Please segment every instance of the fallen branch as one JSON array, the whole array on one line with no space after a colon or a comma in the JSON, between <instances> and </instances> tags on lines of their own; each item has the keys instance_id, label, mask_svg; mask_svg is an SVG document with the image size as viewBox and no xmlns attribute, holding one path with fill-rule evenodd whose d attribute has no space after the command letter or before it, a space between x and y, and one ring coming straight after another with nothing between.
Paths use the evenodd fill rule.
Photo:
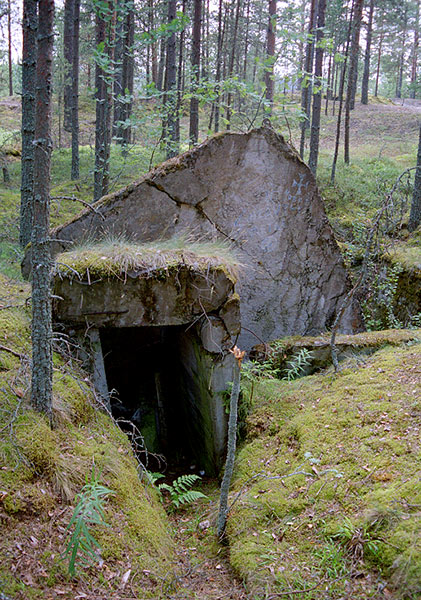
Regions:
<instances>
[{"instance_id":1,"label":"fallen branch","mask_svg":"<svg viewBox=\"0 0 421 600\"><path fill-rule=\"evenodd\" d=\"M2 351L7 352L20 359L21 361L23 357L23 355L3 345L0 345L0 351Z\"/></svg>"},{"instance_id":2,"label":"fallen branch","mask_svg":"<svg viewBox=\"0 0 421 600\"><path fill-rule=\"evenodd\" d=\"M84 206L91 210L96 214L97 214L104 220L105 220L105 216L94 207L94 206L87 202L81 199L74 196L55 196L50 198L52 199L50 200L68 200L76 202L79 202Z\"/></svg>"}]
</instances>

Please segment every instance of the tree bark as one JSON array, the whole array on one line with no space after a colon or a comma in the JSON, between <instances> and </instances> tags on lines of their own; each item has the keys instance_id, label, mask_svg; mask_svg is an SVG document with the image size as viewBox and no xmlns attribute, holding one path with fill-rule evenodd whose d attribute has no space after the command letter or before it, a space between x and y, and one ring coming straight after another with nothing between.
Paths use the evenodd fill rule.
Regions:
<instances>
[{"instance_id":1,"label":"tree bark","mask_svg":"<svg viewBox=\"0 0 421 600\"><path fill-rule=\"evenodd\" d=\"M63 38L64 72L64 121L63 126L65 131L70 132L72 131L72 118L73 112L72 108L73 92L72 78L73 74L73 59L74 53L73 49L74 35L73 29L74 27L74 18L75 0L65 0L64 11Z\"/></svg>"},{"instance_id":2,"label":"tree bark","mask_svg":"<svg viewBox=\"0 0 421 600\"><path fill-rule=\"evenodd\" d=\"M194 12L192 42L192 50L191 59L192 71L191 90L192 96L190 102L190 120L189 131L190 145L194 145L198 143L199 123L199 100L197 96L197 90L200 78L200 65L201 43L202 8L202 0L194 0Z\"/></svg>"},{"instance_id":3,"label":"tree bark","mask_svg":"<svg viewBox=\"0 0 421 600\"><path fill-rule=\"evenodd\" d=\"M324 50L322 44L324 35L326 0L319 0L317 12L317 23L315 67L315 85L317 89L316 93L313 93L313 105L311 129L310 144L309 167L313 174L316 175L319 149L320 122L322 99L322 79L323 57Z\"/></svg>"},{"instance_id":4,"label":"tree bark","mask_svg":"<svg viewBox=\"0 0 421 600\"><path fill-rule=\"evenodd\" d=\"M71 105L72 109L72 118L71 123L72 137L71 180L75 180L79 179L79 120L78 116L79 106L79 35L80 9L80 0L74 0L73 25L73 41L72 45L73 49L72 64L72 101Z\"/></svg>"},{"instance_id":5,"label":"tree bark","mask_svg":"<svg viewBox=\"0 0 421 600\"><path fill-rule=\"evenodd\" d=\"M216 134L219 130L220 104L220 84L221 74L222 58L223 36L223 30L222 26L223 18L223 4L222 0L219 0L218 17L218 28L217 47L216 70L215 80L216 82L215 90L216 98L214 104L214 111L215 115L214 124L215 122L214 129Z\"/></svg>"},{"instance_id":6,"label":"tree bark","mask_svg":"<svg viewBox=\"0 0 421 600\"><path fill-rule=\"evenodd\" d=\"M33 198L34 138L35 130L35 90L38 16L37 12L38 0L23 0L23 36L22 59L22 124L21 128L22 140L21 183L20 228L20 245L24 248L30 241L31 237L33 208L32 204Z\"/></svg>"},{"instance_id":7,"label":"tree bark","mask_svg":"<svg viewBox=\"0 0 421 600\"><path fill-rule=\"evenodd\" d=\"M108 192L109 172L110 132L110 102L111 102L108 79L109 75L102 67L100 61L97 60L95 67L95 90L96 112L95 143L94 197L95 202ZM97 48L102 48L101 54L104 60L108 54L109 48L110 27L111 15L109 2L108 1L105 7L97 7L96 20L96 44Z\"/></svg>"},{"instance_id":8,"label":"tree bark","mask_svg":"<svg viewBox=\"0 0 421 600\"><path fill-rule=\"evenodd\" d=\"M51 134L51 115L53 48L54 0L39 0L38 46L36 72L35 152L32 246L32 369L31 402L35 409L44 413L52 422L52 334L51 311L51 259L49 235L50 181L50 161L52 145Z\"/></svg>"},{"instance_id":9,"label":"tree bark","mask_svg":"<svg viewBox=\"0 0 421 600\"><path fill-rule=\"evenodd\" d=\"M380 35L379 45L378 50L377 64L376 75L375 89L374 96L376 97L378 96L379 78L380 72L381 56L383 41L384 35L383 30Z\"/></svg>"},{"instance_id":10,"label":"tree bark","mask_svg":"<svg viewBox=\"0 0 421 600\"><path fill-rule=\"evenodd\" d=\"M228 78L231 79L233 75L235 58L237 50L237 44L238 28L240 9L241 0L236 0L235 17L233 27L231 43L231 49L228 68ZM227 96L227 106L226 110L227 130L230 130L231 126L231 116L232 94L231 89Z\"/></svg>"},{"instance_id":11,"label":"tree bark","mask_svg":"<svg viewBox=\"0 0 421 600\"><path fill-rule=\"evenodd\" d=\"M367 27L366 44L365 54L364 61L364 69L362 81L361 96L361 103L364 105L368 105L368 92L370 69L371 48L372 36L372 30L374 10L374 0L370 0L369 15Z\"/></svg>"},{"instance_id":12,"label":"tree bark","mask_svg":"<svg viewBox=\"0 0 421 600\"><path fill-rule=\"evenodd\" d=\"M11 2L12 1L8 0L7 9L7 15L8 37L8 61L9 83L9 96L13 96L13 74L12 51L12 40L11 23L12 19L11 6Z\"/></svg>"},{"instance_id":13,"label":"tree bark","mask_svg":"<svg viewBox=\"0 0 421 600\"><path fill-rule=\"evenodd\" d=\"M421 126L420 124L419 135L419 140L417 156L417 166L415 175L413 195L412 200L411 207L410 216L408 224L408 230L411 232L418 228L421 223Z\"/></svg>"},{"instance_id":14,"label":"tree bark","mask_svg":"<svg viewBox=\"0 0 421 600\"><path fill-rule=\"evenodd\" d=\"M313 69L314 43L313 38L315 23L317 0L311 0L307 42L306 49L301 95L301 107L302 111L307 116L302 121L300 125L301 130L300 145L300 156L303 160L305 146L306 130L309 126L312 87L310 79Z\"/></svg>"},{"instance_id":15,"label":"tree bark","mask_svg":"<svg viewBox=\"0 0 421 600\"><path fill-rule=\"evenodd\" d=\"M415 99L417 94L417 80L418 62L419 40L420 18L420 0L417 0L416 7L416 14L414 26L414 38L412 51L411 66L410 96L410 98Z\"/></svg>"},{"instance_id":16,"label":"tree bark","mask_svg":"<svg viewBox=\"0 0 421 600\"><path fill-rule=\"evenodd\" d=\"M347 91L345 105L344 141L344 160L347 165L350 161L350 113L353 99L355 92L355 73L357 68L357 64L359 45L359 37L362 15L363 4L364 0L355 0L354 5L354 11L352 21L352 38L350 52Z\"/></svg>"},{"instance_id":17,"label":"tree bark","mask_svg":"<svg viewBox=\"0 0 421 600\"><path fill-rule=\"evenodd\" d=\"M266 100L268 104L268 113L270 117L272 115L274 96L274 73L275 51L275 38L276 22L277 0L269 0L269 13L267 33L266 52L266 58L267 64L265 70L265 85L266 89L265 94Z\"/></svg>"},{"instance_id":18,"label":"tree bark","mask_svg":"<svg viewBox=\"0 0 421 600\"><path fill-rule=\"evenodd\" d=\"M178 151L177 144L177 139L176 88L176 36L174 31L168 36L167 47L166 91L167 132L168 139L166 151L167 159L177 155ZM168 0L168 25L176 18L176 0Z\"/></svg>"}]
</instances>

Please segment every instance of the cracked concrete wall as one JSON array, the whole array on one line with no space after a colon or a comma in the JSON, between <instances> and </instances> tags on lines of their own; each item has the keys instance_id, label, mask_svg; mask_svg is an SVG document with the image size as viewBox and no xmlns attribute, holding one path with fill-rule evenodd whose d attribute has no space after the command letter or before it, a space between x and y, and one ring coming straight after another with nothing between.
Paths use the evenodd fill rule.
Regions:
<instances>
[{"instance_id":1,"label":"cracked concrete wall","mask_svg":"<svg viewBox=\"0 0 421 600\"><path fill-rule=\"evenodd\" d=\"M242 333L238 344L248 349L260 339L269 340L290 334L314 335L331 326L337 305L350 286L341 255L325 213L324 207L311 172L284 140L270 129L262 128L246 134L225 133L212 138L191 151L168 161L125 189L101 199L95 206L95 212L88 209L72 221L54 231L53 237L64 241L53 243L53 254L69 248L68 241L99 238L108 233L125 235L138 241L150 241L188 232L198 237L229 239L243 265L237 290L241 298ZM358 331L362 326L359 308L355 303L343 317L341 331L348 333Z\"/></svg>"}]
</instances>

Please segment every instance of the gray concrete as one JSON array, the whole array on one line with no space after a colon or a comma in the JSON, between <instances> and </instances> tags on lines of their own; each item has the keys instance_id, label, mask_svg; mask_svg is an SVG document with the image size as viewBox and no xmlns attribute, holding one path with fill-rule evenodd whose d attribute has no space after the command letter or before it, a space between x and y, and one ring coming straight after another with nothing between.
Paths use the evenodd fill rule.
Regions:
<instances>
[{"instance_id":1,"label":"gray concrete","mask_svg":"<svg viewBox=\"0 0 421 600\"><path fill-rule=\"evenodd\" d=\"M106 233L121 234L142 241L169 237L187 232L198 237L219 238L230 241L244 267L237 288L241 298L243 331L239 343L246 350L259 341L256 336L266 341L292 334L312 335L323 331L331 325L339 302L349 288L349 282L340 252L325 214L324 206L313 176L308 168L283 138L266 127L246 134L227 133L215 136L191 151L168 161L125 189L102 199L96 205L97 213L87 210L71 222L54 230L52 238L64 240L53 244L53 254L68 248L70 242L102 237ZM360 330L362 326L359 308L355 302L343 317L341 330L348 333ZM28 257L23 271L28 272Z\"/></svg>"}]
</instances>

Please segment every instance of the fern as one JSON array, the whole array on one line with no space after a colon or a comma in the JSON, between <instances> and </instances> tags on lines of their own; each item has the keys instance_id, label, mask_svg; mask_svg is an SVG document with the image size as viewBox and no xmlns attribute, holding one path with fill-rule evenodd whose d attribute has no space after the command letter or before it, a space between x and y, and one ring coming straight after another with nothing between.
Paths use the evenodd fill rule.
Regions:
<instances>
[{"instance_id":1,"label":"fern","mask_svg":"<svg viewBox=\"0 0 421 600\"><path fill-rule=\"evenodd\" d=\"M180 476L170 484L162 483L158 485L158 489L162 494L162 491L167 491L170 496L170 505L175 508L179 508L181 505L185 505L193 503L200 499L207 498L206 495L199 491L190 489L197 481L201 479L197 474L186 474Z\"/></svg>"},{"instance_id":2,"label":"fern","mask_svg":"<svg viewBox=\"0 0 421 600\"><path fill-rule=\"evenodd\" d=\"M79 501L76 506L66 531L70 532L71 528L74 528L64 553L64 557L69 557L69 562L68 571L71 576L75 576L77 559L84 564L98 560L96 550L100 545L90 532L89 528L93 525L97 525L105 523L105 514L103 508L103 504L107 496L114 493L113 491L99 483L99 475L96 475L93 469L90 482L86 477L86 483L77 497Z\"/></svg>"}]
</instances>

